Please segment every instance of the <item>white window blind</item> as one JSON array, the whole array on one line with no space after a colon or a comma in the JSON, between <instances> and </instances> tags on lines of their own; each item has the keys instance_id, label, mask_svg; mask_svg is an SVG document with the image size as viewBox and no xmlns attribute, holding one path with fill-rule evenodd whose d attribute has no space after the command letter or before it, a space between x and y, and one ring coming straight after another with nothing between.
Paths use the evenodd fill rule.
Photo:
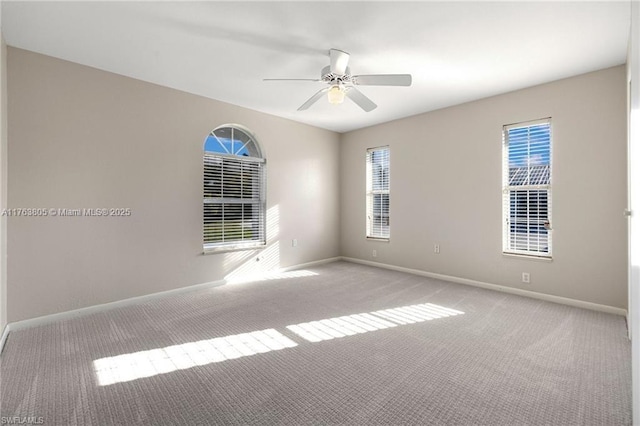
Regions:
<instances>
[{"instance_id":1,"label":"white window blind","mask_svg":"<svg viewBox=\"0 0 640 426\"><path fill-rule=\"evenodd\" d=\"M389 239L390 234L389 217L390 177L389 171L390 165L389 147L367 149L366 158L366 234L367 238L382 239Z\"/></svg>"},{"instance_id":2,"label":"white window blind","mask_svg":"<svg viewBox=\"0 0 640 426\"><path fill-rule=\"evenodd\" d=\"M551 213L551 119L545 119L537 121L504 126L503 131L503 213L504 217L503 250L506 253L546 257L551 257L552 252Z\"/></svg>"},{"instance_id":3,"label":"white window blind","mask_svg":"<svg viewBox=\"0 0 640 426\"><path fill-rule=\"evenodd\" d=\"M265 159L248 156L257 151L257 146L248 145L254 141L237 141L239 129L224 129L213 131L205 144L204 163L203 231L205 251L228 250L257 247L265 244L265 198L264 193ZM227 133L234 136L227 138Z\"/></svg>"}]
</instances>

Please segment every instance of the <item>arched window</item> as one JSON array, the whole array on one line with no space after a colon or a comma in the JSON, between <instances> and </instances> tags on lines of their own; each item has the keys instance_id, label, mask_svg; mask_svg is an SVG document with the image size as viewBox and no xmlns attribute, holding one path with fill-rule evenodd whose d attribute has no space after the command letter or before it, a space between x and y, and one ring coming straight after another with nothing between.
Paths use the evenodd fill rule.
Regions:
<instances>
[{"instance_id":1,"label":"arched window","mask_svg":"<svg viewBox=\"0 0 640 426\"><path fill-rule=\"evenodd\" d=\"M248 130L236 125L224 125L213 130L206 139L204 145L204 153L203 246L205 252L256 248L266 244L265 227L265 162L258 143Z\"/></svg>"}]
</instances>

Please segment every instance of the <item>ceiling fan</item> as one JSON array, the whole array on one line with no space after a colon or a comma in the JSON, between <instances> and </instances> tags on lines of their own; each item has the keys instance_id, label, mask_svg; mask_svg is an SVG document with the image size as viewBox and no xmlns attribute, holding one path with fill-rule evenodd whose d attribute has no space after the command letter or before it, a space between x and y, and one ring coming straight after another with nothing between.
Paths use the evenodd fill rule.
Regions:
<instances>
[{"instance_id":1,"label":"ceiling fan","mask_svg":"<svg viewBox=\"0 0 640 426\"><path fill-rule=\"evenodd\" d=\"M329 86L320 90L298 108L298 111L306 110L315 103L327 92L328 101L333 104L341 104L346 96L368 113L378 106L354 86L410 86L412 82L412 75L406 74L351 75L351 71L348 65L350 55L346 52L336 49L329 49L330 65L322 69L320 79L264 79L264 81L305 81L324 82Z\"/></svg>"}]
</instances>

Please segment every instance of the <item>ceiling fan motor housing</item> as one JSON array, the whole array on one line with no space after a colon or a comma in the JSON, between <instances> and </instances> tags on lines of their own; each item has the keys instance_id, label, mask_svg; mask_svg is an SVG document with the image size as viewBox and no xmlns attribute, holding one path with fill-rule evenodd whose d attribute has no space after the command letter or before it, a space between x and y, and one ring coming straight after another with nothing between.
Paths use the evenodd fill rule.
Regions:
<instances>
[{"instance_id":1,"label":"ceiling fan motor housing","mask_svg":"<svg viewBox=\"0 0 640 426\"><path fill-rule=\"evenodd\" d=\"M321 74L321 80L327 83L332 84L339 84L351 82L351 73L349 67L346 68L344 75L338 75L331 72L330 67L331 66L327 66L322 69Z\"/></svg>"}]
</instances>

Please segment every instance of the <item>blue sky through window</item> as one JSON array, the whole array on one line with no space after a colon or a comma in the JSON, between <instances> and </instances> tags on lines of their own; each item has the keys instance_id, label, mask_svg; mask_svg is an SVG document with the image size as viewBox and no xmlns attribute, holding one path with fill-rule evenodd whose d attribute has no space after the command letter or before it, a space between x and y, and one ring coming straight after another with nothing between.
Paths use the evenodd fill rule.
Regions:
<instances>
[{"instance_id":1,"label":"blue sky through window","mask_svg":"<svg viewBox=\"0 0 640 426\"><path fill-rule=\"evenodd\" d=\"M536 125L514 128L508 130L509 154L509 167L513 168L550 165L550 126L548 122Z\"/></svg>"},{"instance_id":2,"label":"blue sky through window","mask_svg":"<svg viewBox=\"0 0 640 426\"><path fill-rule=\"evenodd\" d=\"M249 150L247 148L247 143L237 139L218 137L212 134L210 134L206 139L204 148L206 152L211 152L243 156L250 156Z\"/></svg>"}]
</instances>

